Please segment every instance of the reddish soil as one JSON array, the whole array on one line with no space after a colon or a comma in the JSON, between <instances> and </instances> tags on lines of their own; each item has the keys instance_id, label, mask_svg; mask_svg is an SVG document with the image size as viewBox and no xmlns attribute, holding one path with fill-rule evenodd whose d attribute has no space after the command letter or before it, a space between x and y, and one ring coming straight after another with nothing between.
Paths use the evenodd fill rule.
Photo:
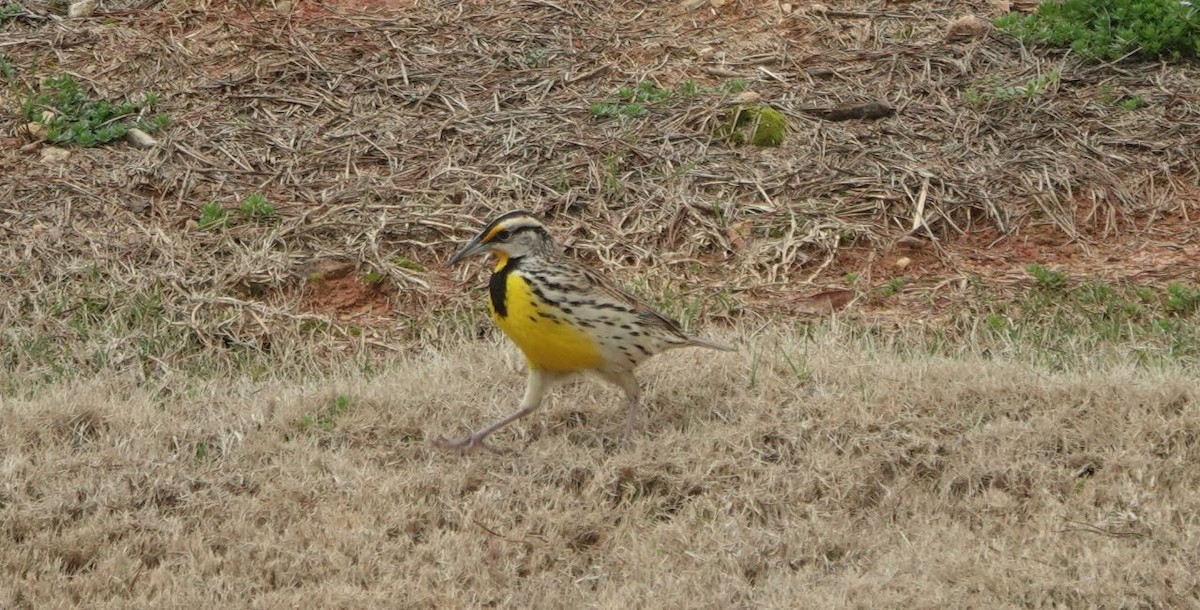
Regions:
<instances>
[{"instance_id":1,"label":"reddish soil","mask_svg":"<svg viewBox=\"0 0 1200 610\"><path fill-rule=\"evenodd\" d=\"M393 300L394 290L388 288L384 283L372 284L365 282L359 274L349 274L344 277L307 282L304 288L299 307L301 311L329 315L344 319L354 318L361 319L377 319L390 317L393 313Z\"/></svg>"}]
</instances>

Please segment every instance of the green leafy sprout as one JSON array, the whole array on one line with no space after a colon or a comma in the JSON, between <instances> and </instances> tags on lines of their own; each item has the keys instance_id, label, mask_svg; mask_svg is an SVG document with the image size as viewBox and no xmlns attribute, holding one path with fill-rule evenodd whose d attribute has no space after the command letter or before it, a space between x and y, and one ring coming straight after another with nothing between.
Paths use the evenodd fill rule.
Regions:
<instances>
[{"instance_id":1,"label":"green leafy sprout","mask_svg":"<svg viewBox=\"0 0 1200 610\"><path fill-rule=\"evenodd\" d=\"M26 121L43 123L48 128L47 139L51 142L61 144L73 144L88 147L105 144L124 137L128 130L136 127L148 133L157 131L168 125L171 119L165 114L156 114L147 118L142 117L143 111L152 110L158 99L157 95L151 94L146 96L146 103L118 102L90 98L76 79L70 75L61 75L45 79L38 90L30 93L21 107L21 113Z\"/></svg>"},{"instance_id":2,"label":"green leafy sprout","mask_svg":"<svg viewBox=\"0 0 1200 610\"><path fill-rule=\"evenodd\" d=\"M627 117L636 118L648 115L652 106L674 99L688 99L707 94L728 93L739 93L747 88L744 80L736 79L721 87L706 89L693 80L682 81L675 90L662 88L655 82L646 80L638 82L636 85L619 87L610 99L589 105L589 113L595 118L612 118Z\"/></svg>"},{"instance_id":3,"label":"green leafy sprout","mask_svg":"<svg viewBox=\"0 0 1200 610\"><path fill-rule=\"evenodd\" d=\"M265 196L260 193L252 193L243 200L239 205L238 209L239 213L244 220L251 221L262 221L272 218L275 214L275 208L267 202Z\"/></svg>"}]
</instances>

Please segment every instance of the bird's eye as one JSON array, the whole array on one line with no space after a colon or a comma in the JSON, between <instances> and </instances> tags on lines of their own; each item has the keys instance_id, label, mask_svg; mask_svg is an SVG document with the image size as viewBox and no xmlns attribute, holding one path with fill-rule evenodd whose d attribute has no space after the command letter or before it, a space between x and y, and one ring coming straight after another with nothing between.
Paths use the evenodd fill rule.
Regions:
<instances>
[{"instance_id":1,"label":"bird's eye","mask_svg":"<svg viewBox=\"0 0 1200 610\"><path fill-rule=\"evenodd\" d=\"M511 237L511 230L502 230L494 236L493 241L504 241Z\"/></svg>"}]
</instances>

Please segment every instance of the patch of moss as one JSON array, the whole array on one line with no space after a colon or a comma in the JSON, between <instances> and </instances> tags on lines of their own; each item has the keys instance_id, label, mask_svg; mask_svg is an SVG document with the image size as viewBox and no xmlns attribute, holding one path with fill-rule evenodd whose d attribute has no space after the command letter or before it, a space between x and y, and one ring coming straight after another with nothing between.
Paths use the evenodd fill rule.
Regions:
<instances>
[{"instance_id":1,"label":"patch of moss","mask_svg":"<svg viewBox=\"0 0 1200 610\"><path fill-rule=\"evenodd\" d=\"M398 256L393 259L393 263L402 268L417 272L424 272L428 269L423 265L409 258Z\"/></svg>"},{"instance_id":2,"label":"patch of moss","mask_svg":"<svg viewBox=\"0 0 1200 610\"><path fill-rule=\"evenodd\" d=\"M748 143L758 146L777 146L782 143L787 129L786 119L782 113L766 105L739 106L725 114L717 131L718 136L738 145Z\"/></svg>"}]
</instances>

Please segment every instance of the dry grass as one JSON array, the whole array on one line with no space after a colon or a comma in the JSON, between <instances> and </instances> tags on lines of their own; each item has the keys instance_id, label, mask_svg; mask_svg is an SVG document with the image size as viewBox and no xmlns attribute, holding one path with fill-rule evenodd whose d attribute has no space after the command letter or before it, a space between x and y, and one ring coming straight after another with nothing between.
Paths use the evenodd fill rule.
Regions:
<instances>
[{"instance_id":1,"label":"dry grass","mask_svg":"<svg viewBox=\"0 0 1200 610\"><path fill-rule=\"evenodd\" d=\"M0 86L0 601L5 607L231 605L645 607L1183 607L1200 599L1200 421L1198 292L1170 301L1163 284L1198 281L1200 78L1195 62L1100 65L1052 52L1033 53L998 35L947 42L944 27L967 8L989 17L994 3L845 1L783 15L781 3L738 1L686 11L683 3L561 1L297 3L289 14L256 2L104 2L95 20L53 20L49 1L0 24L0 55L13 76ZM516 458L438 454L426 440L467 430L512 407L522 382L481 316L474 269L453 273L441 264L457 241L494 213L521 206L544 214L569 247L682 318L744 334L742 354L673 353L648 366L650 412L633 447L616 447L616 395L595 385L565 388L543 411L498 439L521 449ZM44 77L70 73L100 98L157 92L172 120L156 147L72 149L65 160L43 162L16 109ZM740 80L790 119L789 137L779 149L733 148L710 137L732 81ZM661 101L642 119L598 120L588 107L642 81L675 91L691 80L707 93ZM828 324L797 320L794 308L808 293L851 285L855 298L844 319ZM196 223L208 202L230 210L259 192L277 214L206 230ZM895 107L890 119L836 122L818 119L812 108L872 101ZM1022 270L1029 261L1069 269L1084 257L1104 286L1076 273L1062 286L1038 288ZM994 93L1050 75L1038 95L1003 100ZM1105 99L1137 95L1147 107L1128 112ZM885 309L899 329L862 314Z\"/></svg>"},{"instance_id":2,"label":"dry grass","mask_svg":"<svg viewBox=\"0 0 1200 610\"><path fill-rule=\"evenodd\" d=\"M516 457L450 455L430 448L427 438L464 430L510 407L520 392L520 379L487 343L400 360L375 377L340 370L337 381L317 383L197 382L178 398L163 400L130 382L96 379L57 386L1 404L0 559L6 584L0 598L11 607L213 605L614 607L620 605L675 607L1181 607L1200 596L1200 469L1200 388L1193 369L1139 370L1095 362L1087 371L1049 372L1011 361L953 360L883 351L834 330L809 339L760 337L751 354L675 353L654 361L649 370L649 414L632 448L614 446L621 419L615 394L591 383L565 388L540 412L499 439L520 451ZM350 405L339 414L330 410L341 395Z\"/></svg>"}]
</instances>

